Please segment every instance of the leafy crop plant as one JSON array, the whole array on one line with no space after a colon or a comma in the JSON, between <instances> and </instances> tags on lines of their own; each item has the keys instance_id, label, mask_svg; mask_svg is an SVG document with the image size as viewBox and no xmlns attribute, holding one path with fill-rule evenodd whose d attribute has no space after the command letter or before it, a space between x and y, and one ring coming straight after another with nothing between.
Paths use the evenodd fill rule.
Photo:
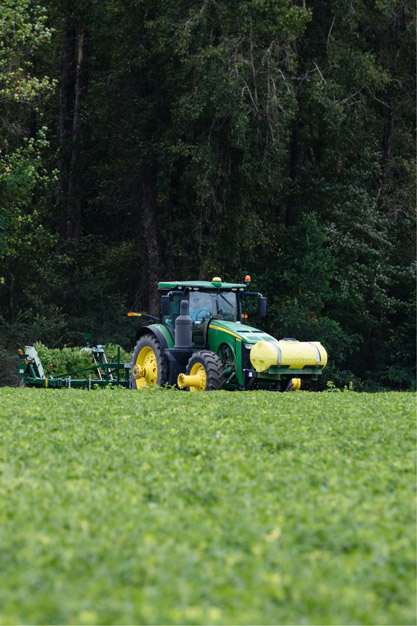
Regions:
<instances>
[{"instance_id":1,"label":"leafy crop plant","mask_svg":"<svg viewBox=\"0 0 417 626\"><path fill-rule=\"evenodd\" d=\"M0 624L411 624L415 622L415 395L407 393L356 394L351 392L279 394L257 391L242 394L216 390L209 394L159 390L134 393L109 388L95 391L1 388L0 393Z\"/></svg>"}]
</instances>

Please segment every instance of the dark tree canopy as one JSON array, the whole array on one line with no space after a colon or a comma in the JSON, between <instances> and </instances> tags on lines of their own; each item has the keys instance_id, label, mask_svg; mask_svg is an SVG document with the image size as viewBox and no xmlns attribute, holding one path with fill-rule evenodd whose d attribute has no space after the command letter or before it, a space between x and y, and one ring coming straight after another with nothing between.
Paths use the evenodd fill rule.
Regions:
<instances>
[{"instance_id":1,"label":"dark tree canopy","mask_svg":"<svg viewBox=\"0 0 417 626\"><path fill-rule=\"evenodd\" d=\"M13 351L19 342L41 340L52 346L82 343L82 333L92 331L97 341L116 341L131 349L133 332L124 314L129 307L156 314L160 305L155 283L162 279L207 279L216 274L230 280L241 280L246 272L252 273L254 286L269 298L267 329L275 335L321 340L331 356L327 377L341 385L354 381L358 388L408 388L414 384L415 344L415 82L414 7L410 1L280 0L87 0L3 0L0 10L0 258L0 346Z\"/></svg>"}]
</instances>

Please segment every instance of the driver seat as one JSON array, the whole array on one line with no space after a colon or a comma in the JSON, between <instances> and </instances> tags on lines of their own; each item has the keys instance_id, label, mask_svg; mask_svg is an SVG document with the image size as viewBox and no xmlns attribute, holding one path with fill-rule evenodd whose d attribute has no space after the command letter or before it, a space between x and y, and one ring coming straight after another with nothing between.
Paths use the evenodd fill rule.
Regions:
<instances>
[{"instance_id":1,"label":"driver seat","mask_svg":"<svg viewBox=\"0 0 417 626\"><path fill-rule=\"evenodd\" d=\"M209 321L209 318L206 318L205 320L198 324L194 322L192 326L192 344L194 348L202 348L206 347L207 343L207 337Z\"/></svg>"}]
</instances>

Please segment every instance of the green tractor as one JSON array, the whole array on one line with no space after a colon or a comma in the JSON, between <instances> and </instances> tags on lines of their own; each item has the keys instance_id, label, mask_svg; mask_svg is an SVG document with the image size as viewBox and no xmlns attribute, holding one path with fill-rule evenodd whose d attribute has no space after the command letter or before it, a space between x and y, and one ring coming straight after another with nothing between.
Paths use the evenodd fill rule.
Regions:
<instances>
[{"instance_id":1,"label":"green tractor","mask_svg":"<svg viewBox=\"0 0 417 626\"><path fill-rule=\"evenodd\" d=\"M294 391L301 388L301 381L316 381L327 363L327 352L319 342L301 342L287 338L278 340L265 332L245 324L248 298L257 298L257 314L264 318L266 314L266 299L260 293L248 291L251 277L247 276L242 284L226 283L216 276L211 282L199 281L178 281L160 282L158 287L162 294L160 319L134 312L127 315L144 317L153 323L138 329L130 372L130 387L140 390L148 386L167 384L191 391L268 389Z\"/></svg>"}]
</instances>

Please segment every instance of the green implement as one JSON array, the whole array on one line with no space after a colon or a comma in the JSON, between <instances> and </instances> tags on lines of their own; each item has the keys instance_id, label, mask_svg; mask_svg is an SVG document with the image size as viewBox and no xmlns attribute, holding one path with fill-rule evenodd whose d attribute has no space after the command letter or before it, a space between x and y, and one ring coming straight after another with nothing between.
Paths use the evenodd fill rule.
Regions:
<instances>
[{"instance_id":1,"label":"green implement","mask_svg":"<svg viewBox=\"0 0 417 626\"><path fill-rule=\"evenodd\" d=\"M120 387L129 387L129 376L131 364L120 363L120 347L118 350L116 362L108 362L103 347L99 345L91 349L94 365L84 368L52 376L46 375L36 349L32 346L26 346L24 350L19 350L19 358L18 373L22 378L25 386L51 388L81 388L90 389L94 387L103 387L109 385Z\"/></svg>"}]
</instances>

